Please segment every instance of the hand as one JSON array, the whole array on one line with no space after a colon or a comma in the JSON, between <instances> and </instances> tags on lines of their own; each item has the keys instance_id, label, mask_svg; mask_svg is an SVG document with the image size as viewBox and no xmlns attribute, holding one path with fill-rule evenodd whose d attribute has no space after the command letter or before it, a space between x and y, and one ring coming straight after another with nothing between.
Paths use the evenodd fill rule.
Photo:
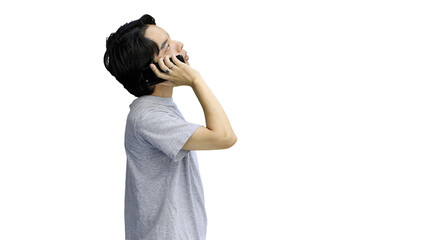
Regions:
<instances>
[{"instance_id":1,"label":"hand","mask_svg":"<svg viewBox=\"0 0 426 240\"><path fill-rule=\"evenodd\" d=\"M154 64L149 64L154 73L160 78L168 80L164 82L157 85L170 86L179 86L183 85L192 86L195 80L196 79L201 77L200 73L196 70L191 67L187 64L184 63L177 59L175 55L171 56L173 61L172 63L170 60L170 56L169 55L162 57L158 60L159 67L164 71L168 70L169 72L167 74L159 71Z\"/></svg>"}]
</instances>

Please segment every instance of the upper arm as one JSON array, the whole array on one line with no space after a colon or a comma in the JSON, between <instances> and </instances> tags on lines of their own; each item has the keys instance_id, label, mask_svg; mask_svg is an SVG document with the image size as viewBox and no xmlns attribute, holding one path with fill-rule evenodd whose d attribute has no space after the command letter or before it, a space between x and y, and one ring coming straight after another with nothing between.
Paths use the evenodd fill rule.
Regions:
<instances>
[{"instance_id":1,"label":"upper arm","mask_svg":"<svg viewBox=\"0 0 426 240\"><path fill-rule=\"evenodd\" d=\"M230 147L234 145L237 140L235 134L219 134L205 127L199 127L187 141L182 148L184 150L206 150L225 149Z\"/></svg>"}]
</instances>

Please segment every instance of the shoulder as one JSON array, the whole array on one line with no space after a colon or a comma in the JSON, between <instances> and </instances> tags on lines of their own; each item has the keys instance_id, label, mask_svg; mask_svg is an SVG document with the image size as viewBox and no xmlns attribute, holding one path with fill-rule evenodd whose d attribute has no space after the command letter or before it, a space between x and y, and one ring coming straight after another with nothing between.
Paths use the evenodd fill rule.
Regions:
<instances>
[{"instance_id":1,"label":"shoulder","mask_svg":"<svg viewBox=\"0 0 426 240\"><path fill-rule=\"evenodd\" d=\"M143 108L136 111L134 117L138 125L140 126L155 125L155 126L160 125L170 125L177 121L175 120L180 120L181 118L177 113L172 110L165 107L150 107L148 108Z\"/></svg>"}]
</instances>

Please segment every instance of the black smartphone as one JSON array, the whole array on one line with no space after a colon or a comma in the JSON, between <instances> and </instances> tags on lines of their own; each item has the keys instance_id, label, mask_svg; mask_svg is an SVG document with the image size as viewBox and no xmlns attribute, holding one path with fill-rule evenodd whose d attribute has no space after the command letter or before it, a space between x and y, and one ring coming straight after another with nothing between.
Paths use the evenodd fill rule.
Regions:
<instances>
[{"instance_id":1,"label":"black smartphone","mask_svg":"<svg viewBox=\"0 0 426 240\"><path fill-rule=\"evenodd\" d=\"M142 69L142 74L145 81L148 87L149 86L153 85L166 81L166 80L160 78L156 76L156 75L152 70L149 65L148 66ZM184 59L182 55L177 55L176 57L182 62L184 62ZM160 68L158 63L154 63L154 64L161 72L165 72ZM173 62L172 58L170 58L170 61Z\"/></svg>"}]
</instances>

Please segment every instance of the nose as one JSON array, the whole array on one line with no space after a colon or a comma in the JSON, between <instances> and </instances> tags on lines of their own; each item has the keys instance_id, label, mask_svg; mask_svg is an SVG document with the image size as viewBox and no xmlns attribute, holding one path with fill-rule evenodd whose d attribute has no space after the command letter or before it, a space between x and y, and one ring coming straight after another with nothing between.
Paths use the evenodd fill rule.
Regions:
<instances>
[{"instance_id":1,"label":"nose","mask_svg":"<svg viewBox=\"0 0 426 240\"><path fill-rule=\"evenodd\" d=\"M182 42L174 40L174 41L176 45L176 49L178 52L182 50L184 45Z\"/></svg>"}]
</instances>

